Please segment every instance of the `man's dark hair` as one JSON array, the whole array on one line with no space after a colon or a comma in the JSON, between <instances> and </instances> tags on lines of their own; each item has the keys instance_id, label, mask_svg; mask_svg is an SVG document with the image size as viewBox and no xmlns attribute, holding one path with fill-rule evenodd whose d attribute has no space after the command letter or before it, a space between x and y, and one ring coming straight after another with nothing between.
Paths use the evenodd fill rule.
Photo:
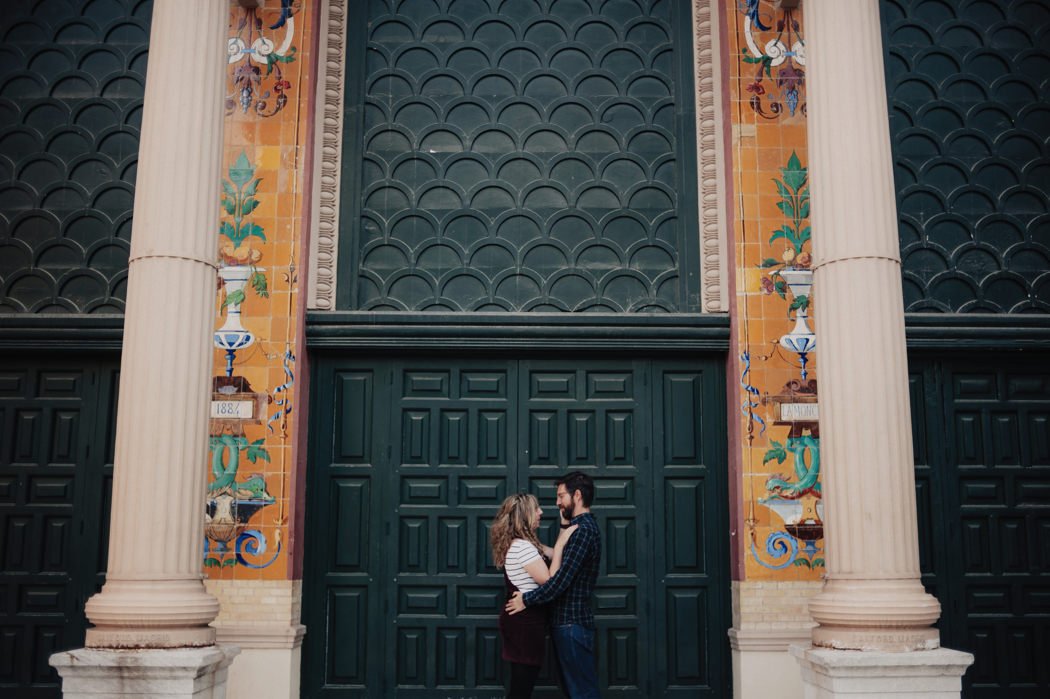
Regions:
<instances>
[{"instance_id":1,"label":"man's dark hair","mask_svg":"<svg viewBox=\"0 0 1050 699\"><path fill-rule=\"evenodd\" d=\"M564 485L571 497L578 489L580 491L582 500L584 507L590 508L594 494L594 486L593 479L585 473L578 471L573 471L555 481L555 487Z\"/></svg>"}]
</instances>

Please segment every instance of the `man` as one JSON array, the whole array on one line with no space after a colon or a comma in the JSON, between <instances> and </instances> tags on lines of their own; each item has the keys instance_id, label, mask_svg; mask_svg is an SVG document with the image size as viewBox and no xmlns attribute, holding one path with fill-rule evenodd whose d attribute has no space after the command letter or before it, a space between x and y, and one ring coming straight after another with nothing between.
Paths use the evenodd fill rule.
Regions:
<instances>
[{"instance_id":1,"label":"man","mask_svg":"<svg viewBox=\"0 0 1050 699\"><path fill-rule=\"evenodd\" d=\"M509 614L516 614L528 607L554 602L551 620L551 635L560 664L564 690L571 699L591 699L599 697L595 644L595 627L591 598L598 577L601 552L600 529L590 509L594 493L593 479L578 470L557 480L557 503L562 519L561 527L579 526L564 547L561 566L549 580L538 588L524 594L517 592L505 606Z\"/></svg>"}]
</instances>

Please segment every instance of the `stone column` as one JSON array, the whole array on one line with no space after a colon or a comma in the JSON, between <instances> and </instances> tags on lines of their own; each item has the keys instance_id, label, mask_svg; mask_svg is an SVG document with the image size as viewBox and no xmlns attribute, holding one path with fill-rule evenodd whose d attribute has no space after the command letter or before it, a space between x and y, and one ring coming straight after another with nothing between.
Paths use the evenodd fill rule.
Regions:
<instances>
[{"instance_id":1,"label":"stone column","mask_svg":"<svg viewBox=\"0 0 1050 699\"><path fill-rule=\"evenodd\" d=\"M94 627L87 632L86 645L93 648L155 648L214 645L215 633L207 624L217 616L219 602L205 591L201 571L213 325L214 315L220 172L223 143L223 104L229 0L155 0L153 14L136 187L119 395L108 566L104 589L87 602L86 615Z\"/></svg>"},{"instance_id":2,"label":"stone column","mask_svg":"<svg viewBox=\"0 0 1050 699\"><path fill-rule=\"evenodd\" d=\"M827 573L824 589L810 603L810 612L819 625L812 632L813 645L826 648L886 651L930 650L939 647L938 631L931 627L941 613L938 601L924 590L920 579L909 396L898 234L878 0L817 0L805 3L809 146L815 279L815 311L821 351L819 369L824 490Z\"/></svg>"}]
</instances>

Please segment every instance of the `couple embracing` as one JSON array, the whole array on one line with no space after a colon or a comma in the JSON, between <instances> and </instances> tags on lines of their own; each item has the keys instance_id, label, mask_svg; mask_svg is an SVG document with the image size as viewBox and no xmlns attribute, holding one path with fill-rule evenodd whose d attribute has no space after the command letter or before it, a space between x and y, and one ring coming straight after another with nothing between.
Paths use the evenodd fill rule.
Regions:
<instances>
[{"instance_id":1,"label":"couple embracing","mask_svg":"<svg viewBox=\"0 0 1050 699\"><path fill-rule=\"evenodd\" d=\"M510 496L504 502L491 527L491 541L495 566L503 568L508 600L498 622L503 645L502 658L510 662L511 678L508 699L530 698L546 651L546 636L549 629L558 662L562 690L568 699L590 699L599 697L595 644L595 628L591 597L598 577L601 552L600 530L590 508L594 493L593 479L577 470L557 480L557 505L561 518L561 529L554 548L543 545L536 536L542 511L535 496L523 493Z\"/></svg>"}]
</instances>

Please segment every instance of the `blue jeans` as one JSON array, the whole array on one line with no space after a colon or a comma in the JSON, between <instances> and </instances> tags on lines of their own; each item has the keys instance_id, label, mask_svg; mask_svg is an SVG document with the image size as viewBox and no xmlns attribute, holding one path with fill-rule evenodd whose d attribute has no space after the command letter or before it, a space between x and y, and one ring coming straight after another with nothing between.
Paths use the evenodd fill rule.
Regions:
<instances>
[{"instance_id":1,"label":"blue jeans","mask_svg":"<svg viewBox=\"0 0 1050 699\"><path fill-rule=\"evenodd\" d=\"M577 624L552 627L551 634L559 662L563 684L563 690L570 699L600 699L598 684L595 644L595 631Z\"/></svg>"}]
</instances>

